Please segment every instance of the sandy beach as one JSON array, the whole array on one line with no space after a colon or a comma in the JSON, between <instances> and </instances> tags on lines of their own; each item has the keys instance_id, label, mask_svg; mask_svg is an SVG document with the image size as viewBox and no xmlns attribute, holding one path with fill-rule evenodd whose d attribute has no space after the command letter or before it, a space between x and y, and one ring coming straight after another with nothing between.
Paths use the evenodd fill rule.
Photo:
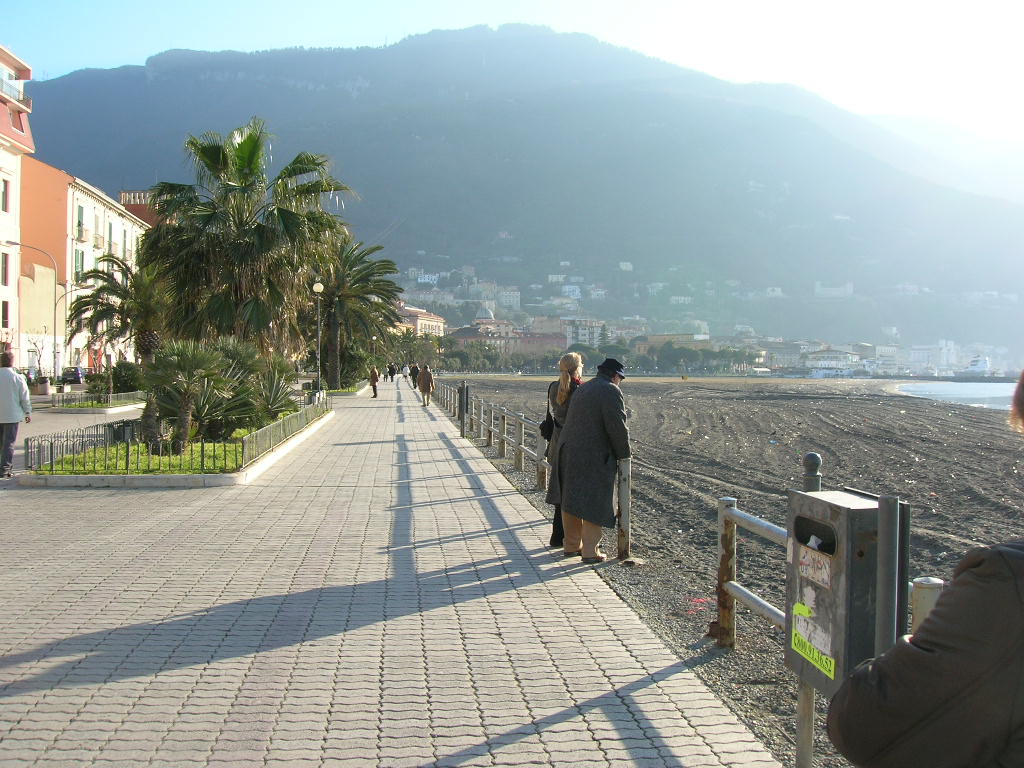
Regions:
<instances>
[{"instance_id":1,"label":"sandy beach","mask_svg":"<svg viewBox=\"0 0 1024 768\"><path fill-rule=\"evenodd\" d=\"M630 378L623 384L633 445L634 552L646 562L638 568L606 568L601 573L756 731L781 759L792 759L793 676L781 665L781 633L751 614L740 618L740 648L725 654L701 639L715 613L716 501L721 496L737 496L740 508L785 526L785 490L801 487L802 456L811 450L822 455L823 488L853 487L878 494L895 494L912 505L911 576L932 575L947 578L964 552L974 545L1022 537L1024 439L1008 431L1005 412L955 405L900 394L894 381L737 378L654 379ZM474 395L542 419L547 379L529 377L467 377ZM781 606L784 577L782 548L745 539L740 546L740 581ZM817 766L845 766L819 730ZM528 494L541 511L551 512L539 494Z\"/></svg>"}]
</instances>

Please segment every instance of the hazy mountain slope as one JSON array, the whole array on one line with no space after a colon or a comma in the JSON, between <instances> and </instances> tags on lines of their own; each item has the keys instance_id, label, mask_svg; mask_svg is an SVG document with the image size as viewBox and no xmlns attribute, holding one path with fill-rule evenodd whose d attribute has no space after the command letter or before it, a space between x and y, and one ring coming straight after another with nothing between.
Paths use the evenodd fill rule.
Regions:
<instances>
[{"instance_id":1,"label":"hazy mountain slope","mask_svg":"<svg viewBox=\"0 0 1024 768\"><path fill-rule=\"evenodd\" d=\"M1013 283L1024 221L1018 206L938 187L883 160L901 155L927 166L928 154L909 150L906 142L799 89L776 86L734 85L579 36L522 27L429 33L383 49L200 53L176 50L152 57L144 67L84 71L32 85L34 130L41 158L109 190L149 187L156 179L188 179L180 150L186 133L230 129L259 114L278 137L273 154L280 162L301 148L328 153L335 161L337 174L361 194L344 211L362 240L385 243L389 255L407 263L417 250L451 255L453 261L513 257L523 261L494 263L494 276L518 282L540 279L564 258L591 279L616 285L619 260L635 262L634 281L664 280L667 267L681 267L673 281L736 278L753 287L779 284L792 294L807 293L815 281L853 281L859 291L881 291L903 281L945 290L995 288Z\"/></svg>"}]
</instances>

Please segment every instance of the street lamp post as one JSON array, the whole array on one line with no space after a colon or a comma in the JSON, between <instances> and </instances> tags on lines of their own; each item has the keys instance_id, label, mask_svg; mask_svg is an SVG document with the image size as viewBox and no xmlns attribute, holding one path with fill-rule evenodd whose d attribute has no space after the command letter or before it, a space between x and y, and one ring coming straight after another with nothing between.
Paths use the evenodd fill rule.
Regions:
<instances>
[{"instance_id":1,"label":"street lamp post","mask_svg":"<svg viewBox=\"0 0 1024 768\"><path fill-rule=\"evenodd\" d=\"M322 326L321 317L321 295L324 289L324 285L318 281L312 285L313 292L316 294L317 304L317 351L316 355L317 359L317 389L323 389L321 377L321 330Z\"/></svg>"},{"instance_id":2,"label":"street lamp post","mask_svg":"<svg viewBox=\"0 0 1024 768\"><path fill-rule=\"evenodd\" d=\"M57 370L58 363L57 340L57 306L59 299L57 293L58 278L56 261L50 253L40 248L15 241L7 240L3 242L5 246L15 246L39 252L49 258L53 266L54 272L54 292L53 315L53 378L55 383L58 375Z\"/></svg>"}]
</instances>

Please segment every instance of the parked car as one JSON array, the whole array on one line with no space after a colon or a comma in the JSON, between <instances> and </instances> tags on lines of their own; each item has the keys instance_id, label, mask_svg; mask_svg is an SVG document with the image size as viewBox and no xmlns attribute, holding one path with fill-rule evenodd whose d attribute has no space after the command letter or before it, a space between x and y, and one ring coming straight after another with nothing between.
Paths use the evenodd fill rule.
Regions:
<instances>
[{"instance_id":1,"label":"parked car","mask_svg":"<svg viewBox=\"0 0 1024 768\"><path fill-rule=\"evenodd\" d=\"M61 377L61 383L66 384L80 384L84 383L85 371L82 367L78 366L72 367L65 367L62 372Z\"/></svg>"}]
</instances>

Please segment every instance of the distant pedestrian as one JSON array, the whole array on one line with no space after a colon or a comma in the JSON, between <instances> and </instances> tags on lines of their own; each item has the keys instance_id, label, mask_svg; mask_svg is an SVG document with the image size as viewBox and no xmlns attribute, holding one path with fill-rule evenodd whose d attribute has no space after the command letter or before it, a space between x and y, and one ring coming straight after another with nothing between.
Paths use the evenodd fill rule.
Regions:
<instances>
[{"instance_id":1,"label":"distant pedestrian","mask_svg":"<svg viewBox=\"0 0 1024 768\"><path fill-rule=\"evenodd\" d=\"M613 528L615 524L614 497L618 461L631 456L623 395L618 385L625 378L622 363L609 357L598 366L596 377L574 390L558 446L559 490L557 497L561 505L564 529L564 550L567 555L581 554L584 563L598 563L606 558L598 549L603 527Z\"/></svg>"},{"instance_id":2,"label":"distant pedestrian","mask_svg":"<svg viewBox=\"0 0 1024 768\"><path fill-rule=\"evenodd\" d=\"M373 393L372 398L378 398L378 383L380 376L378 370L375 366L371 366L369 374L369 380Z\"/></svg>"},{"instance_id":3,"label":"distant pedestrian","mask_svg":"<svg viewBox=\"0 0 1024 768\"><path fill-rule=\"evenodd\" d=\"M417 385L422 397L424 407L430 405L431 395L435 388L433 376L428 365L424 364L423 368L419 370L417 381Z\"/></svg>"},{"instance_id":4,"label":"distant pedestrian","mask_svg":"<svg viewBox=\"0 0 1024 768\"><path fill-rule=\"evenodd\" d=\"M13 353L6 351L0 354L0 477L7 478L12 477L13 461L13 450L21 421L31 422L31 402L27 384L25 378L13 368Z\"/></svg>"},{"instance_id":5,"label":"distant pedestrian","mask_svg":"<svg viewBox=\"0 0 1024 768\"><path fill-rule=\"evenodd\" d=\"M407 364L403 366L401 373L404 381L408 382L410 374L410 369Z\"/></svg>"},{"instance_id":6,"label":"distant pedestrian","mask_svg":"<svg viewBox=\"0 0 1024 768\"><path fill-rule=\"evenodd\" d=\"M564 540L564 532L560 497L558 453L559 440L568 411L571 396L582 383L583 363L579 353L571 352L562 356L559 362L560 375L558 380L550 383L547 390L547 406L552 416L554 427L547 449L546 457L550 465L550 470L546 501L554 506L554 510L550 547L562 547ZM570 554L577 554L575 550Z\"/></svg>"},{"instance_id":7,"label":"distant pedestrian","mask_svg":"<svg viewBox=\"0 0 1024 768\"><path fill-rule=\"evenodd\" d=\"M395 364L389 363L386 370L387 376L392 382L395 380L396 368Z\"/></svg>"},{"instance_id":8,"label":"distant pedestrian","mask_svg":"<svg viewBox=\"0 0 1024 768\"><path fill-rule=\"evenodd\" d=\"M416 389L418 386L418 377L420 372L420 368L414 363L410 368L410 381L412 388Z\"/></svg>"}]
</instances>

